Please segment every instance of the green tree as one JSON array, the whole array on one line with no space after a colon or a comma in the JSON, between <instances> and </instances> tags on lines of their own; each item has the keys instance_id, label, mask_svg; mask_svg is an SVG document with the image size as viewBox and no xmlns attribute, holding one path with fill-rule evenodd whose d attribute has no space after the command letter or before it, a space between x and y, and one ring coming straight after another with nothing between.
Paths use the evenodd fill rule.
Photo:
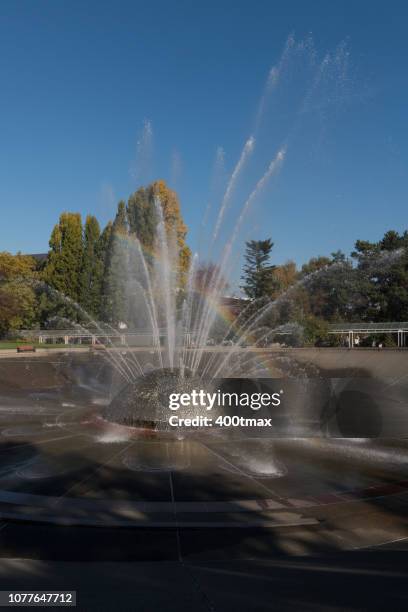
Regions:
<instances>
[{"instance_id":1,"label":"green tree","mask_svg":"<svg viewBox=\"0 0 408 612\"><path fill-rule=\"evenodd\" d=\"M99 303L99 310L98 315L101 320L107 320L107 314L109 310L109 299L105 292L107 287L106 280L109 268L110 256L109 246L110 246L113 222L109 221L102 232L99 239L98 246L98 252L102 268L102 275L100 291L101 291Z\"/></svg>"},{"instance_id":2,"label":"green tree","mask_svg":"<svg viewBox=\"0 0 408 612\"><path fill-rule=\"evenodd\" d=\"M408 320L408 231L400 235L397 231L391 230L386 232L381 240L375 243L360 240L356 242L352 256L356 261L361 295L365 297L361 301L358 311L362 319L374 321L403 321Z\"/></svg>"},{"instance_id":3,"label":"green tree","mask_svg":"<svg viewBox=\"0 0 408 612\"><path fill-rule=\"evenodd\" d=\"M302 265L301 272L301 276L303 277L327 267L329 265L333 262L329 257L323 256L319 256L317 257L313 257L306 263Z\"/></svg>"},{"instance_id":4,"label":"green tree","mask_svg":"<svg viewBox=\"0 0 408 612\"><path fill-rule=\"evenodd\" d=\"M103 259L100 252L101 243L100 240L100 227L98 221L94 216L88 215L85 222L84 233L83 254L80 281L80 303L88 313L95 317L99 317L101 296L101 288L103 272Z\"/></svg>"},{"instance_id":5,"label":"green tree","mask_svg":"<svg viewBox=\"0 0 408 612\"><path fill-rule=\"evenodd\" d=\"M120 201L115 219L110 230L106 231L105 240L109 237L109 241L106 247L105 260L105 267L103 285L103 297L102 314L104 320L116 325L120 322L127 322L127 306L126 293L128 274L128 245L127 241L128 233L128 226L125 203Z\"/></svg>"},{"instance_id":6,"label":"green tree","mask_svg":"<svg viewBox=\"0 0 408 612\"><path fill-rule=\"evenodd\" d=\"M153 251L155 238L156 234L157 218L154 202L154 193L152 187L148 186L147 188L142 187L130 196L127 205L127 215L129 226L129 233L137 237L144 249L148 259L149 254L151 255Z\"/></svg>"},{"instance_id":7,"label":"green tree","mask_svg":"<svg viewBox=\"0 0 408 612\"><path fill-rule=\"evenodd\" d=\"M44 280L52 287L76 302L80 300L80 289L81 285L80 280L83 255L82 228L81 215L78 213L63 212L60 217L59 223L55 225L51 235L49 243L50 249L46 265L44 269L43 276Z\"/></svg>"},{"instance_id":8,"label":"green tree","mask_svg":"<svg viewBox=\"0 0 408 612\"><path fill-rule=\"evenodd\" d=\"M254 299L271 296L279 287L279 282L275 275L275 266L270 265L270 255L273 247L273 243L270 238L263 240L253 240L246 242L245 263L242 278L244 282L242 289L249 298Z\"/></svg>"},{"instance_id":9,"label":"green tree","mask_svg":"<svg viewBox=\"0 0 408 612\"><path fill-rule=\"evenodd\" d=\"M303 329L303 344L307 346L313 346L324 343L330 343L330 338L328 333L329 329L328 325L326 321L318 318L313 315L309 315L300 321Z\"/></svg>"},{"instance_id":10,"label":"green tree","mask_svg":"<svg viewBox=\"0 0 408 612\"><path fill-rule=\"evenodd\" d=\"M359 290L356 273L350 260L341 257L336 252L335 259L331 258L328 264L316 269L312 276L306 276L302 286L306 292L308 299L307 309L305 313L306 316L308 310L310 315L328 321L338 321L349 320L353 318L353 310L359 299Z\"/></svg>"}]
</instances>

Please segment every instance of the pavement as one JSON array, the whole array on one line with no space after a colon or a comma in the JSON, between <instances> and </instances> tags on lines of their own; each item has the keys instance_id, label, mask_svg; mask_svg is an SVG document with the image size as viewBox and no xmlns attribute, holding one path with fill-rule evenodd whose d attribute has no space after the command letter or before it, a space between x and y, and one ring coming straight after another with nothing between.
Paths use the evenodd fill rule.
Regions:
<instances>
[{"instance_id":1,"label":"pavement","mask_svg":"<svg viewBox=\"0 0 408 612\"><path fill-rule=\"evenodd\" d=\"M107 394L94 374L80 368L75 386L72 382L75 363L67 373L64 363L58 362L53 378L41 364L32 368L28 359L9 373L15 387L0 387L0 590L77 590L78 610L205 610L210 611L289 610L406 610L408 606L407 572L408 526L408 438L346 439L296 436L279 438L200 433L178 438L141 431L131 433L99 418Z\"/></svg>"},{"instance_id":2,"label":"pavement","mask_svg":"<svg viewBox=\"0 0 408 612\"><path fill-rule=\"evenodd\" d=\"M75 590L77 594L77 610L117 611L136 610L146 612L161 610L168 612L234 612L238 610L263 612L274 610L365 611L369 610L388 611L407 610L406 586L408 577L405 551L382 551L307 558L242 559L238 560L196 562L167 561L101 562L62 562L4 558L0 562L0 588L10 590Z\"/></svg>"}]
</instances>

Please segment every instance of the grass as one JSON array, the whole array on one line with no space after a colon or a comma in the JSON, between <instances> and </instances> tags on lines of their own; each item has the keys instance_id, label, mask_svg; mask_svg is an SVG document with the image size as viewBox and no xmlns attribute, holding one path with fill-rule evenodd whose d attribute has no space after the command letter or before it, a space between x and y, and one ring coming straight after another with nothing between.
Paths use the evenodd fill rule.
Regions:
<instances>
[{"instance_id":1,"label":"grass","mask_svg":"<svg viewBox=\"0 0 408 612\"><path fill-rule=\"evenodd\" d=\"M39 349L67 348L86 347L90 345L84 344L83 345L75 344L76 345L71 344L67 345L63 343L54 343L56 344L49 343L45 343L41 344L37 342L32 342L24 340L18 341L0 341L0 350L10 350L15 349L19 346L24 345L29 345Z\"/></svg>"}]
</instances>

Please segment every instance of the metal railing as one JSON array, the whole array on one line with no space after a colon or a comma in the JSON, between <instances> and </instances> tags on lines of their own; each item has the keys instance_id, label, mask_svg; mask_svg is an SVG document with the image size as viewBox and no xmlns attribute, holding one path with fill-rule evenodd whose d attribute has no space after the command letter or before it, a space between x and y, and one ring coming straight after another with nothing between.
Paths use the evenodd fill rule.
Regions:
<instances>
[{"instance_id":1,"label":"metal railing","mask_svg":"<svg viewBox=\"0 0 408 612\"><path fill-rule=\"evenodd\" d=\"M386 322L372 323L362 322L360 323L343 323L333 324L329 326L329 334L338 335L343 335L347 336L349 348L359 346L359 338L357 334L367 335L386 334L397 334L397 346L403 349L406 345L406 340L408 332L408 322Z\"/></svg>"}]
</instances>

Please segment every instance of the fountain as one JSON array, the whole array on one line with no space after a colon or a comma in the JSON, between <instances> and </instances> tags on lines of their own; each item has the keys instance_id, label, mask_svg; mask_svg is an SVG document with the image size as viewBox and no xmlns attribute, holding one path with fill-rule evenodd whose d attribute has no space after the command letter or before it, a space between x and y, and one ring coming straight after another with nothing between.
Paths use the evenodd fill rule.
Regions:
<instances>
[{"instance_id":1,"label":"fountain","mask_svg":"<svg viewBox=\"0 0 408 612\"><path fill-rule=\"evenodd\" d=\"M243 229L256 201L265 188L281 171L291 146L305 116L314 107L320 107L321 98L329 99L328 88L334 87L333 100L340 99L346 81L348 54L345 44L340 44L333 54L327 54L319 62L311 37L299 42L290 35L279 60L270 70L258 107L252 133L246 140L224 188L211 223L206 251L193 254L185 279L181 283L179 266L180 254L176 231L164 218L163 205L157 193L152 204L156 218L152 252L146 254L145 247L134 233L114 236L115 258L120 259L126 280L126 311L132 324L147 329L151 340L148 363L131 345L119 349L108 342L103 356L119 376L109 405L101 408L101 414L107 422L129 427L164 431L169 417L168 397L171 392L187 392L205 386L209 388L222 378L269 376L271 371L277 376L296 376L304 380L319 374L319 369L309 365L300 365L295 360L279 355L265 365L256 352L244 350L249 345L254 349L262 348L271 336L284 333L301 334L297 324L271 325L274 313L290 302L292 293L315 278L342 267L341 263L304 278L275 300L264 303L251 302L225 330L222 345L234 336L234 344L210 349L209 345L227 280L232 277ZM267 161L262 161L263 171L255 177L254 186L237 195L245 172L257 152L258 140L262 140L261 129L270 99L288 79L292 71L299 76L299 63L306 78L293 102L292 123ZM138 144L138 155L144 166L151 153L152 122L145 122L143 134ZM201 286L197 288L197 273L201 266L209 261L214 253L218 265L206 268ZM80 311L82 319L101 332L108 326L95 321L76 304L71 304ZM332 392L325 387L316 403L325 402ZM227 238L221 231L228 224ZM224 156L218 152L217 165ZM231 225L229 214L233 211L234 220ZM207 221L210 214L208 206L205 216Z\"/></svg>"},{"instance_id":2,"label":"fountain","mask_svg":"<svg viewBox=\"0 0 408 612\"><path fill-rule=\"evenodd\" d=\"M210 342L219 316L219 306L227 282L233 279L245 227L260 194L283 168L302 120L333 70L340 73L347 57L343 46L319 63L310 40L297 43L291 36L278 63L271 70L257 111L253 131L246 140L214 210L208 205L204 216L209 232L206 247L193 254L183 281L179 272L179 247L174 229L165 220L159 195L153 202L156 220L152 250L147 253L136 235L115 236L115 243L126 280L126 305L129 327L148 329L149 346L116 345L109 339L101 351L58 353L58 358L36 354L2 361L0 371L0 430L4 448L0 479L0 511L8 521L40 522L66 526L82 525L79 559L95 548L81 545L90 528L149 527L172 529L206 529L201 548L217 552L218 540L229 529L242 526L280 530L277 541L298 552L299 541L314 542L325 504L351 504L350 514L363 501L394 490L406 495L407 479L406 443L388 439L406 429L404 365L395 360L381 372L385 381L371 381L381 355L338 350L334 358L330 350L320 359L313 351L265 350L273 334L302 332L296 323L280 324L278 313L288 308L296 290L343 266L339 263L303 278L274 301L249 303L233 321L226 322L217 346ZM259 411L272 418L274 427L169 427L171 394L188 395L199 389L211 392L277 392L283 403ZM311 78L296 108L293 124L261 163L262 171L243 181L257 153L267 106L294 61L305 55ZM82 308L50 287L42 287L78 311L83 329L118 335L118 328L92 319ZM325 546L334 548L344 541L345 530L335 515L336 526L318 532ZM228 411L220 406L210 412L214 419L227 413L239 419L258 415L248 407L234 407ZM194 419L204 409L184 405L177 414ZM291 536L287 526L304 529L305 537ZM360 407L371 427L362 427L358 415ZM143 140L150 149L151 127L148 123ZM131 555L140 546L125 542L124 550ZM219 536L207 543L209 530L217 527ZM386 435L386 440L367 441L364 437ZM185 542L177 535L178 559ZM212 260L218 264L206 267L198 284L199 271ZM358 439L338 440L342 435L352 436L358 431ZM219 150L216 165L221 166L223 155ZM255 540L258 554L265 544ZM355 522L360 529L364 513ZM25 547L17 556L27 556Z\"/></svg>"},{"instance_id":3,"label":"fountain","mask_svg":"<svg viewBox=\"0 0 408 612\"><path fill-rule=\"evenodd\" d=\"M103 411L104 417L110 421L133 427L140 427L164 430L168 429L169 397L172 393L189 393L193 390L203 386L201 379L185 369L182 376L179 369L163 368L149 372L144 376L125 386L114 398L107 408Z\"/></svg>"}]
</instances>

